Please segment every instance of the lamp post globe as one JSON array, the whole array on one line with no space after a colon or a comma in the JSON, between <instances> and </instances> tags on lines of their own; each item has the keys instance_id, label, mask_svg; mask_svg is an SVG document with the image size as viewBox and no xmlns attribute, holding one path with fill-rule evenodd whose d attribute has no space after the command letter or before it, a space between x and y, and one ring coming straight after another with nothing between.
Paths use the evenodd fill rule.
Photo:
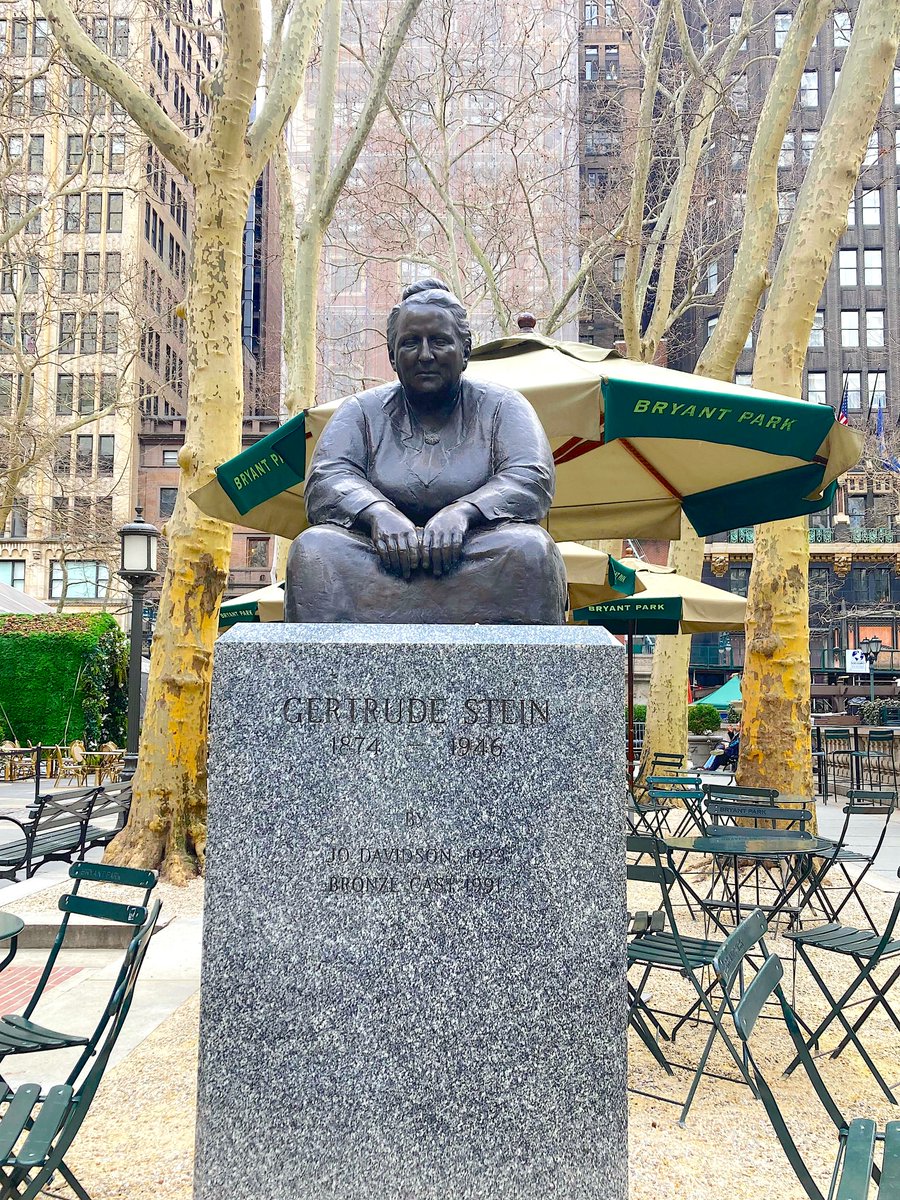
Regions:
<instances>
[{"instance_id":1,"label":"lamp post globe","mask_svg":"<svg viewBox=\"0 0 900 1200\"><path fill-rule=\"evenodd\" d=\"M131 595L131 615L129 645L127 735L124 778L132 778L137 763L140 729L141 659L143 603L147 587L158 574L157 565L159 530L142 517L142 507L136 507L134 520L123 526L118 533L121 543L121 564L118 574L129 588Z\"/></svg>"}]
</instances>

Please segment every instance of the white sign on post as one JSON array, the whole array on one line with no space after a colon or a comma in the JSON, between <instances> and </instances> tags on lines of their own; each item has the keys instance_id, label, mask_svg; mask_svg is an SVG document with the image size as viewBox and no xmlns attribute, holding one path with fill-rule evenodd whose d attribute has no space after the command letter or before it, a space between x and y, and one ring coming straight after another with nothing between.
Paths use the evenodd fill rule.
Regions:
<instances>
[{"instance_id":1,"label":"white sign on post","mask_svg":"<svg viewBox=\"0 0 900 1200\"><path fill-rule=\"evenodd\" d=\"M861 673L868 674L870 671L870 666L865 654L861 649L846 649L846 673Z\"/></svg>"}]
</instances>

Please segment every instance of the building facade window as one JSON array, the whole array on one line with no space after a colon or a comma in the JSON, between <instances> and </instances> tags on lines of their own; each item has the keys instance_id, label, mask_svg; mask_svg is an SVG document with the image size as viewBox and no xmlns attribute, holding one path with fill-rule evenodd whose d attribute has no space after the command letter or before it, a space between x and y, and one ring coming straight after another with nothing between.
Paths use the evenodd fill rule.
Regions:
<instances>
[{"instance_id":1,"label":"building facade window","mask_svg":"<svg viewBox=\"0 0 900 1200\"><path fill-rule=\"evenodd\" d=\"M864 192L862 196L862 225L867 226L879 226L881 221L881 199L880 192L876 187Z\"/></svg>"},{"instance_id":2,"label":"building facade window","mask_svg":"<svg viewBox=\"0 0 900 1200\"><path fill-rule=\"evenodd\" d=\"M819 106L819 96L818 69L804 71L801 76L800 95L800 106L804 108L814 108Z\"/></svg>"},{"instance_id":3,"label":"building facade window","mask_svg":"<svg viewBox=\"0 0 900 1200\"><path fill-rule=\"evenodd\" d=\"M84 293L95 293L99 291L100 285L100 253L89 252L84 255L83 286Z\"/></svg>"},{"instance_id":4,"label":"building facade window","mask_svg":"<svg viewBox=\"0 0 900 1200\"><path fill-rule=\"evenodd\" d=\"M584 50L584 82L596 82L599 78L599 46L586 46Z\"/></svg>"},{"instance_id":5,"label":"building facade window","mask_svg":"<svg viewBox=\"0 0 900 1200\"><path fill-rule=\"evenodd\" d=\"M178 491L177 487L161 487L159 490L159 517L164 520L171 516L174 511Z\"/></svg>"},{"instance_id":6,"label":"building facade window","mask_svg":"<svg viewBox=\"0 0 900 1200\"><path fill-rule=\"evenodd\" d=\"M883 348L885 343L884 312L879 310L867 310L865 314L866 344L873 348Z\"/></svg>"},{"instance_id":7,"label":"building facade window","mask_svg":"<svg viewBox=\"0 0 900 1200\"><path fill-rule=\"evenodd\" d=\"M793 18L791 13L779 12L774 15L774 44L776 51L783 48L792 23Z\"/></svg>"},{"instance_id":8,"label":"building facade window","mask_svg":"<svg viewBox=\"0 0 900 1200\"><path fill-rule=\"evenodd\" d=\"M103 476L112 476L114 468L114 435L100 435L98 442L98 475Z\"/></svg>"},{"instance_id":9,"label":"building facade window","mask_svg":"<svg viewBox=\"0 0 900 1200\"><path fill-rule=\"evenodd\" d=\"M86 313L82 318L81 327L80 346L82 354L94 354L97 350L97 332L98 322L96 313Z\"/></svg>"},{"instance_id":10,"label":"building facade window","mask_svg":"<svg viewBox=\"0 0 900 1200\"><path fill-rule=\"evenodd\" d=\"M57 599L98 599L106 594L109 581L109 570L105 563L94 561L66 561L65 570L60 562L54 562L51 567L50 598Z\"/></svg>"},{"instance_id":11,"label":"building facade window","mask_svg":"<svg viewBox=\"0 0 900 1200\"><path fill-rule=\"evenodd\" d=\"M85 233L100 233L102 229L102 207L103 195L99 192L88 192L86 199L86 210Z\"/></svg>"},{"instance_id":12,"label":"building facade window","mask_svg":"<svg viewBox=\"0 0 900 1200\"><path fill-rule=\"evenodd\" d=\"M41 173L44 168L44 150L45 140L44 135L31 134L29 141L29 150L28 169L30 173Z\"/></svg>"},{"instance_id":13,"label":"building facade window","mask_svg":"<svg viewBox=\"0 0 900 1200\"><path fill-rule=\"evenodd\" d=\"M73 355L76 351L75 337L76 333L76 313L60 313L59 353L63 355Z\"/></svg>"},{"instance_id":14,"label":"building facade window","mask_svg":"<svg viewBox=\"0 0 900 1200\"><path fill-rule=\"evenodd\" d=\"M881 287L883 280L883 252L879 249L866 249L863 256L864 260L864 282L867 287Z\"/></svg>"},{"instance_id":15,"label":"building facade window","mask_svg":"<svg viewBox=\"0 0 900 1200\"><path fill-rule=\"evenodd\" d=\"M861 408L861 376L859 372L848 371L844 373L843 384L843 395L847 401L847 407L849 411L859 411Z\"/></svg>"},{"instance_id":16,"label":"building facade window","mask_svg":"<svg viewBox=\"0 0 900 1200\"><path fill-rule=\"evenodd\" d=\"M91 374L80 374L79 382L78 410L80 414L85 415L94 413L96 408L96 388L95 377Z\"/></svg>"},{"instance_id":17,"label":"building facade window","mask_svg":"<svg viewBox=\"0 0 900 1200\"><path fill-rule=\"evenodd\" d=\"M123 226L124 192L109 192L107 199L107 232L114 233L121 233Z\"/></svg>"},{"instance_id":18,"label":"building facade window","mask_svg":"<svg viewBox=\"0 0 900 1200\"><path fill-rule=\"evenodd\" d=\"M814 314L813 323L810 333L808 346L812 349L819 349L824 348L824 320L825 316L824 312L820 310Z\"/></svg>"},{"instance_id":19,"label":"building facade window","mask_svg":"<svg viewBox=\"0 0 900 1200\"><path fill-rule=\"evenodd\" d=\"M732 594L747 597L750 577L750 567L729 567L729 589Z\"/></svg>"},{"instance_id":20,"label":"building facade window","mask_svg":"<svg viewBox=\"0 0 900 1200\"><path fill-rule=\"evenodd\" d=\"M74 376L70 374L58 374L56 390L56 415L69 415L74 409Z\"/></svg>"},{"instance_id":21,"label":"building facade window","mask_svg":"<svg viewBox=\"0 0 900 1200\"><path fill-rule=\"evenodd\" d=\"M82 165L84 157L84 137L80 134L68 134L67 139L66 162L66 169L69 174L76 172Z\"/></svg>"},{"instance_id":22,"label":"building facade window","mask_svg":"<svg viewBox=\"0 0 900 1200\"><path fill-rule=\"evenodd\" d=\"M269 564L269 539L251 537L247 539L247 567L266 569Z\"/></svg>"},{"instance_id":23,"label":"building facade window","mask_svg":"<svg viewBox=\"0 0 900 1200\"><path fill-rule=\"evenodd\" d=\"M64 197L64 233L80 232L81 220L81 195L77 193Z\"/></svg>"},{"instance_id":24,"label":"building facade window","mask_svg":"<svg viewBox=\"0 0 900 1200\"><path fill-rule=\"evenodd\" d=\"M118 350L118 326L119 316L118 312L107 312L103 314L102 337L102 351L105 353L116 353Z\"/></svg>"},{"instance_id":25,"label":"building facade window","mask_svg":"<svg viewBox=\"0 0 900 1200\"><path fill-rule=\"evenodd\" d=\"M20 496L13 500L9 523L10 537L14 539L25 539L28 535L28 508L26 500Z\"/></svg>"},{"instance_id":26,"label":"building facade window","mask_svg":"<svg viewBox=\"0 0 900 1200\"><path fill-rule=\"evenodd\" d=\"M172 449L164 449L162 452L162 466L167 467L174 468L179 466L178 459L178 450Z\"/></svg>"},{"instance_id":27,"label":"building facade window","mask_svg":"<svg viewBox=\"0 0 900 1200\"><path fill-rule=\"evenodd\" d=\"M855 348L859 346L859 312L855 310L842 310L840 317L841 339L841 346L845 348Z\"/></svg>"},{"instance_id":28,"label":"building facade window","mask_svg":"<svg viewBox=\"0 0 900 1200\"><path fill-rule=\"evenodd\" d=\"M0 581L10 587L20 590L25 590L25 560L0 560Z\"/></svg>"},{"instance_id":29,"label":"building facade window","mask_svg":"<svg viewBox=\"0 0 900 1200\"><path fill-rule=\"evenodd\" d=\"M851 20L849 12L839 11L834 13L833 22L834 46L836 50L841 49L845 49L849 46L851 34Z\"/></svg>"},{"instance_id":30,"label":"building facade window","mask_svg":"<svg viewBox=\"0 0 900 1200\"><path fill-rule=\"evenodd\" d=\"M868 410L873 411L886 408L886 374L882 371L869 371L867 375L867 390Z\"/></svg>"},{"instance_id":31,"label":"building facade window","mask_svg":"<svg viewBox=\"0 0 900 1200\"><path fill-rule=\"evenodd\" d=\"M820 404L827 404L827 390L826 386L827 376L825 372L807 372L807 398L809 402Z\"/></svg>"}]
</instances>

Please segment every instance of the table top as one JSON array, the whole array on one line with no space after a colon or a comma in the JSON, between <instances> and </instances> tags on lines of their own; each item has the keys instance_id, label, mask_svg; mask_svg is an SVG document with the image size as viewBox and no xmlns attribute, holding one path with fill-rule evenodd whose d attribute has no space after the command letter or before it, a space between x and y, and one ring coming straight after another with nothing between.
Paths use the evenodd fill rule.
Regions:
<instances>
[{"instance_id":1,"label":"table top","mask_svg":"<svg viewBox=\"0 0 900 1200\"><path fill-rule=\"evenodd\" d=\"M16 915L6 911L0 910L0 941L8 940L18 935L22 930L24 926L24 921Z\"/></svg>"},{"instance_id":2,"label":"table top","mask_svg":"<svg viewBox=\"0 0 900 1200\"><path fill-rule=\"evenodd\" d=\"M808 833L785 830L766 831L750 829L729 829L727 833L709 836L672 837L664 839L666 846L675 851L738 856L774 858L780 856L819 852L834 848L832 842Z\"/></svg>"}]
</instances>

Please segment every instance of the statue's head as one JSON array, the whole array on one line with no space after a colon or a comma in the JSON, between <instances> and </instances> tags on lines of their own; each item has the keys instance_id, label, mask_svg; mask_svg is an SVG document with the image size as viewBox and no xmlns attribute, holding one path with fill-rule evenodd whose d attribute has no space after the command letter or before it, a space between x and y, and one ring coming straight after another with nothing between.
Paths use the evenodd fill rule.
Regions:
<instances>
[{"instance_id":1,"label":"statue's head","mask_svg":"<svg viewBox=\"0 0 900 1200\"><path fill-rule=\"evenodd\" d=\"M471 333L465 308L440 280L431 278L415 282L404 289L401 302L390 311L387 324L387 342L390 361L408 394L429 394L454 388L468 361L471 350ZM422 361L423 352L428 356L428 364ZM428 351L422 350L427 342Z\"/></svg>"}]
</instances>

